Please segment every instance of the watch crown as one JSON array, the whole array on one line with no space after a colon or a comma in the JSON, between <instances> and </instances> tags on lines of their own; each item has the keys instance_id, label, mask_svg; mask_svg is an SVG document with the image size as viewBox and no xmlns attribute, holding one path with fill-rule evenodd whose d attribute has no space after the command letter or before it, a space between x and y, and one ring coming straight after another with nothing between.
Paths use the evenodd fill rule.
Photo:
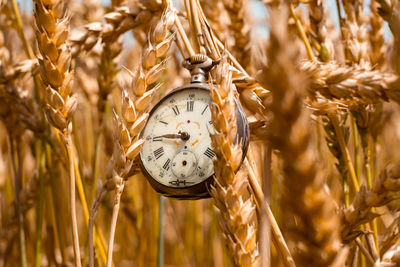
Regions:
<instances>
[{"instance_id":1,"label":"watch crown","mask_svg":"<svg viewBox=\"0 0 400 267\"><path fill-rule=\"evenodd\" d=\"M201 54L196 54L189 57L189 61L190 59L191 64L197 64L206 62L206 61L210 58L205 55Z\"/></svg>"},{"instance_id":2,"label":"watch crown","mask_svg":"<svg viewBox=\"0 0 400 267\"><path fill-rule=\"evenodd\" d=\"M191 78L191 83L202 83L206 82L207 78L208 71L215 65L216 61L214 61L210 58L207 56L203 54L195 54L186 59L182 64L183 66L191 72L192 80Z\"/></svg>"}]
</instances>

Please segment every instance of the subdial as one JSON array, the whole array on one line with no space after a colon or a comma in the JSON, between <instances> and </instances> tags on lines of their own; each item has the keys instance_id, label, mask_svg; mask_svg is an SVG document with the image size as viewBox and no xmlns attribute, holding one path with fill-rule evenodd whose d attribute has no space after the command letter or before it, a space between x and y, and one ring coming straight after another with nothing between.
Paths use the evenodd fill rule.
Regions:
<instances>
[{"instance_id":1,"label":"subdial","mask_svg":"<svg viewBox=\"0 0 400 267\"><path fill-rule=\"evenodd\" d=\"M174 175L178 178L184 179L191 176L196 169L196 168L198 164L196 157L192 152L185 150L179 152L173 159L171 164L172 168L171 168Z\"/></svg>"}]
</instances>

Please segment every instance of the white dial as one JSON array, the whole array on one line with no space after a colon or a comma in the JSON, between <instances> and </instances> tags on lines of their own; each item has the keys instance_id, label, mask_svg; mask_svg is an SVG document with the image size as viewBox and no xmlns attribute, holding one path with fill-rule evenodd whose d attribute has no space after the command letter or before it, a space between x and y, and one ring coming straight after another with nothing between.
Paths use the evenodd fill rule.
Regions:
<instances>
[{"instance_id":1,"label":"white dial","mask_svg":"<svg viewBox=\"0 0 400 267\"><path fill-rule=\"evenodd\" d=\"M142 135L145 139L140 155L144 167L148 173L158 182L165 186L179 188L192 186L202 182L214 173L212 160L215 154L211 147L211 141L209 133L214 133L214 129L211 121L211 115L209 106L210 102L209 91L201 89L184 89L171 94L162 100L155 108L152 112L144 129Z\"/></svg>"}]
</instances>

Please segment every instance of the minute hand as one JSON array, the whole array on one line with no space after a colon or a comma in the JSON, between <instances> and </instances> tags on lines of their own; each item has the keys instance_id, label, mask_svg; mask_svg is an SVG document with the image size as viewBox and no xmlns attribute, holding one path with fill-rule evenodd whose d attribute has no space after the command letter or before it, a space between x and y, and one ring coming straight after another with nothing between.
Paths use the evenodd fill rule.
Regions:
<instances>
[{"instance_id":1,"label":"minute hand","mask_svg":"<svg viewBox=\"0 0 400 267\"><path fill-rule=\"evenodd\" d=\"M180 134L163 134L165 135L156 136L159 137L172 139L176 139L181 138L181 135Z\"/></svg>"}]
</instances>

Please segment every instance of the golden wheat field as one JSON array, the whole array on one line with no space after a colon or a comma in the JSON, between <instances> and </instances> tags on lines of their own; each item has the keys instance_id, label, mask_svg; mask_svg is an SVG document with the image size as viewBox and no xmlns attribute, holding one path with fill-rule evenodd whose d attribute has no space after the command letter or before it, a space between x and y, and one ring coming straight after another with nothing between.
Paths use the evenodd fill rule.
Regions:
<instances>
[{"instance_id":1,"label":"golden wheat field","mask_svg":"<svg viewBox=\"0 0 400 267\"><path fill-rule=\"evenodd\" d=\"M36 0L30 1L0 0L0 266L104 266L108 267L143 266L245 266L276 267L313 266L386 267L400 266L400 3L396 0L175 0L81 0Z\"/></svg>"}]
</instances>

